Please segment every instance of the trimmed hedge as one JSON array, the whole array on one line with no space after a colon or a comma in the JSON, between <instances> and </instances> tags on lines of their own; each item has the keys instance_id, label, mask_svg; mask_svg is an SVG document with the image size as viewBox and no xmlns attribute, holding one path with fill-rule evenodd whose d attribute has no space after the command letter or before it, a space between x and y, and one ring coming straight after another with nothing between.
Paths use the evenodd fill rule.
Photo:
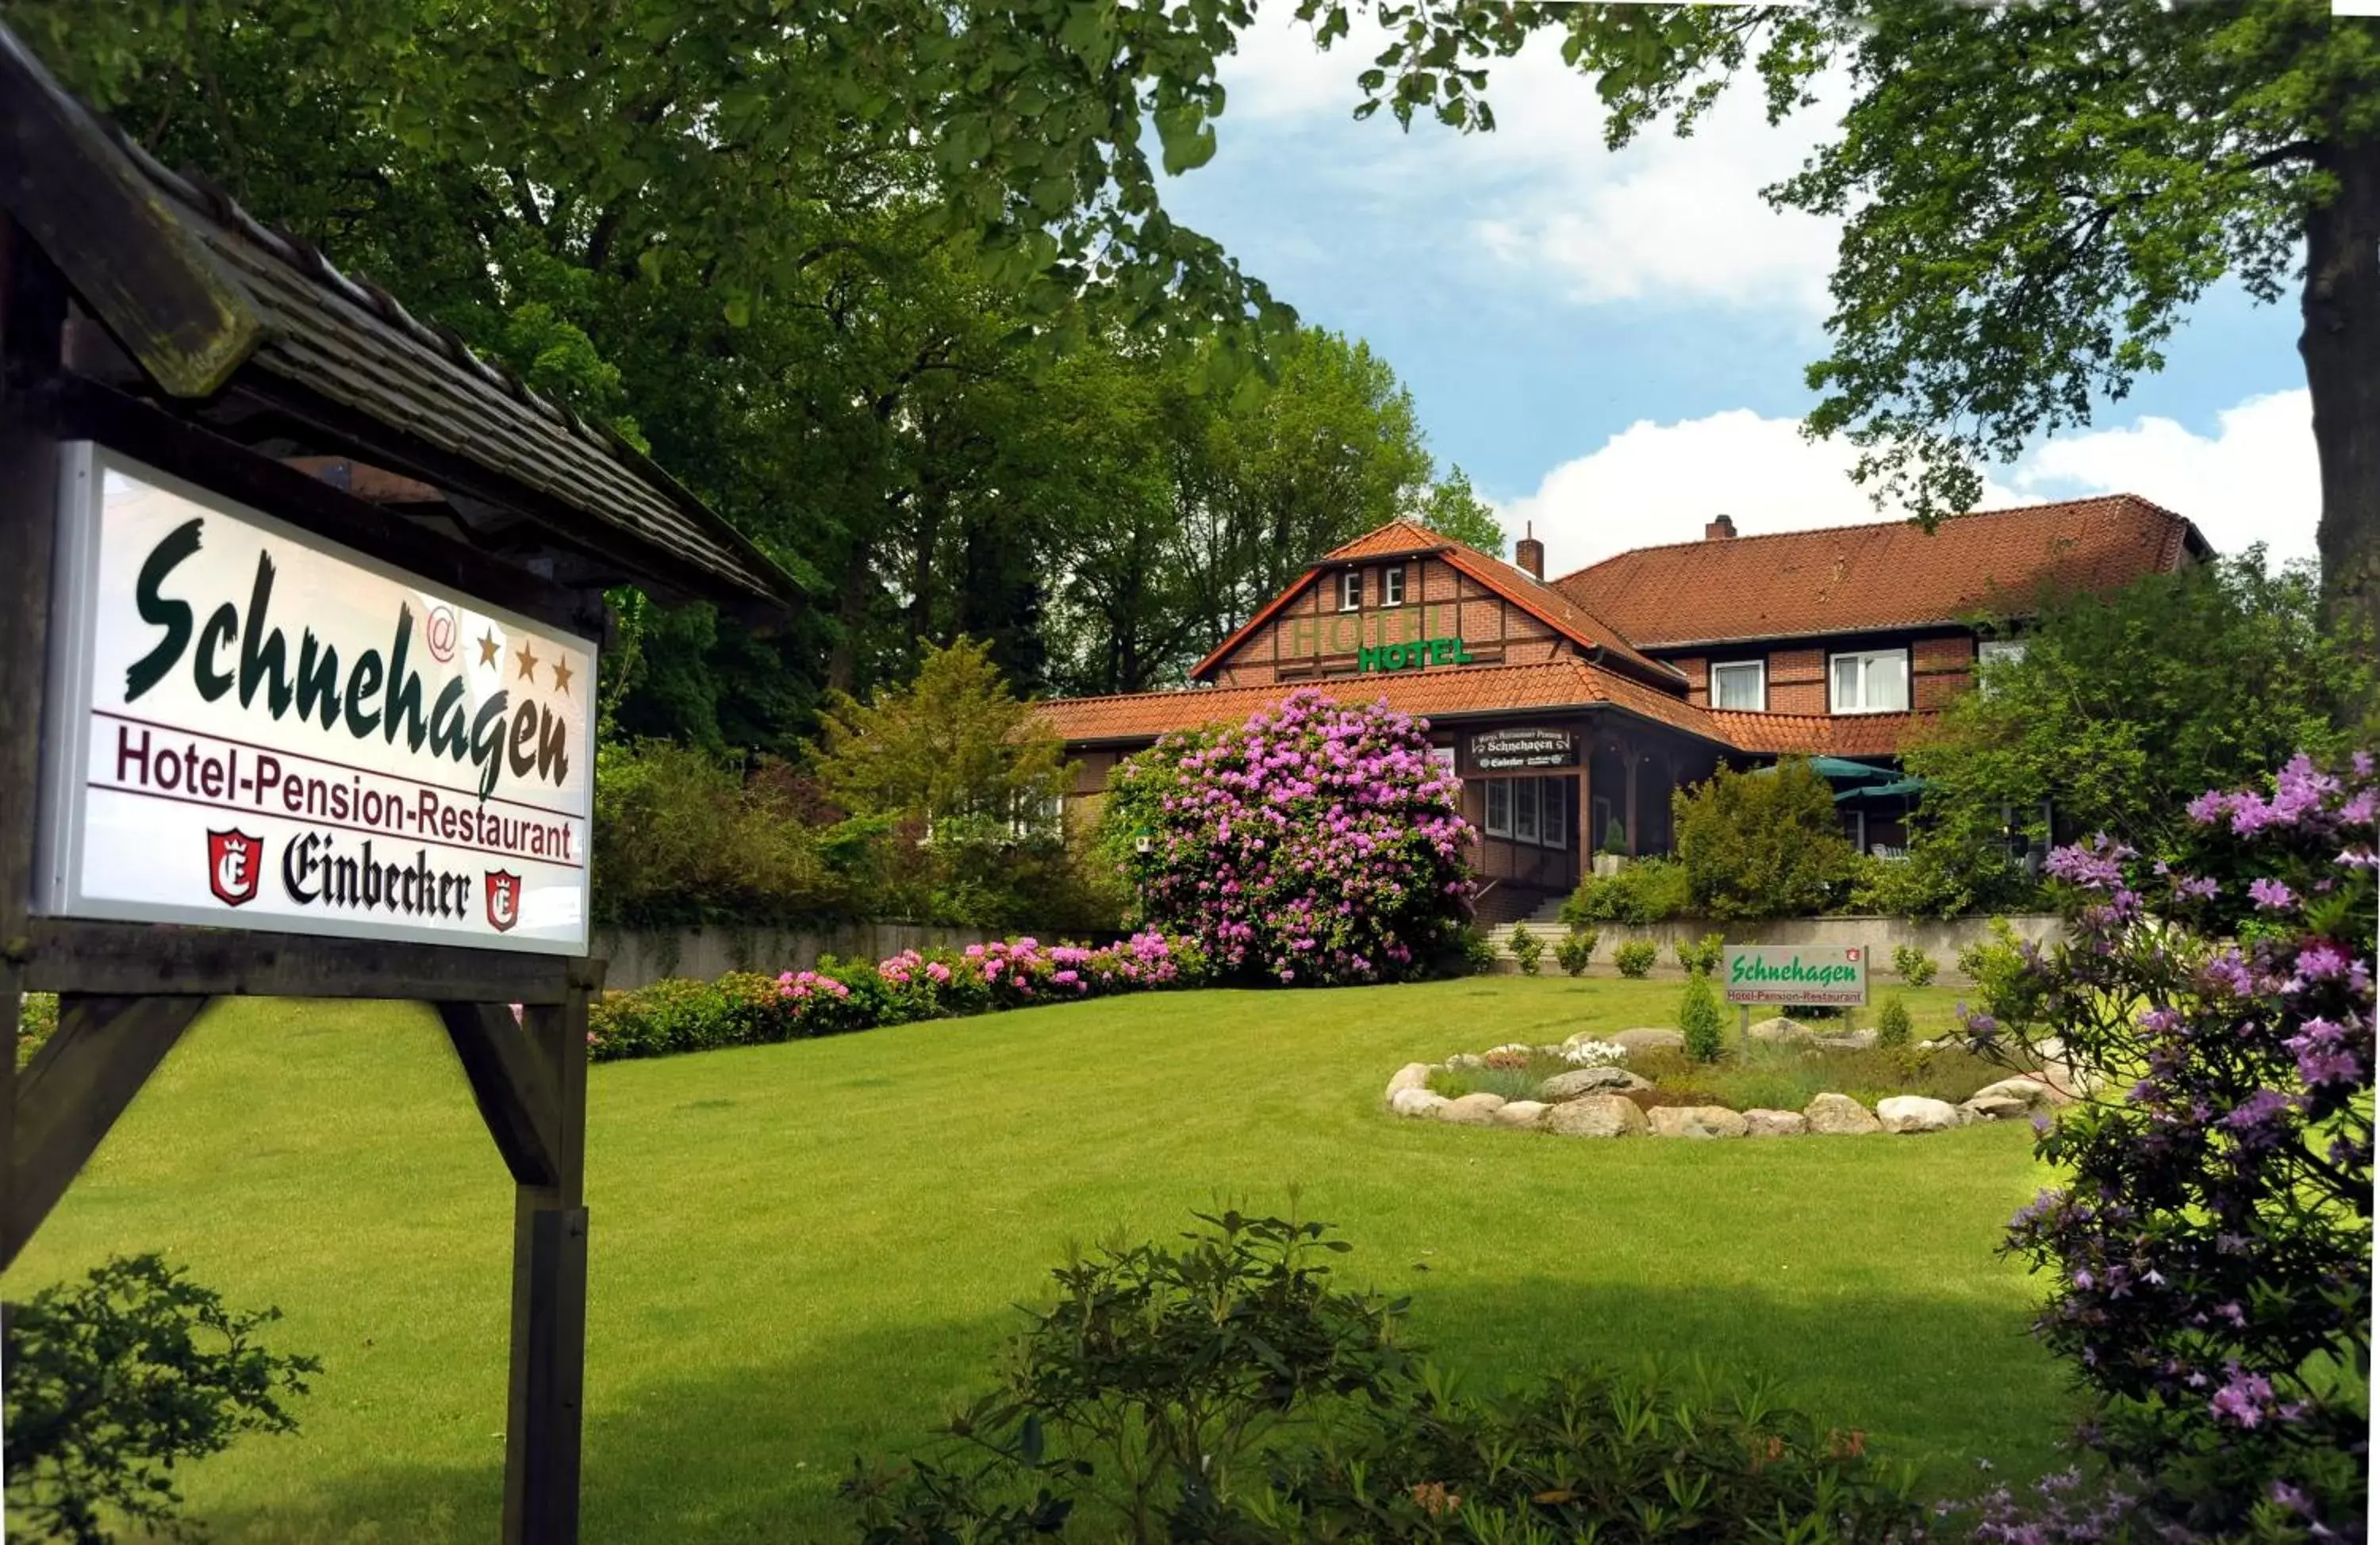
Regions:
<instances>
[{"instance_id":1,"label":"trimmed hedge","mask_svg":"<svg viewBox=\"0 0 2380 1545\"><path fill-rule=\"evenodd\" d=\"M767 1044L897 1024L1129 992L1204 985L1211 972L1195 941L1146 931L1118 944L1094 948L1068 945L1044 946L1031 937L952 948L911 949L877 963L823 958L815 969L777 974L729 973L710 983L674 978L641 988L606 992L589 1010L589 1056L592 1061L621 1060L736 1045Z\"/></svg>"}]
</instances>

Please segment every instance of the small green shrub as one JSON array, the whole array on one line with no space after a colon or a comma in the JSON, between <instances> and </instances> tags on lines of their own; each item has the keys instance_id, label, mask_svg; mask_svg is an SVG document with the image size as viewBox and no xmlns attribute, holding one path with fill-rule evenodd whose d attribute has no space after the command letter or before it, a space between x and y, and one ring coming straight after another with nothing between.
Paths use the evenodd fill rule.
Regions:
<instances>
[{"instance_id":1,"label":"small green shrub","mask_svg":"<svg viewBox=\"0 0 2380 1545\"><path fill-rule=\"evenodd\" d=\"M995 1389L952 1421L937 1452L897 1465L859 1463L840 1491L857 1509L863 1545L1015 1545L1064 1533L1129 1545L1289 1545L1362 1540L1377 1545L1449 1545L1458 1540L1528 1545L1701 1545L1755 1539L1842 1543L1918 1539L1922 1515L1907 1474L1888 1473L1865 1453L1865 1434L1823 1430L1779 1404L1769 1386L1722 1387L1706 1373L1560 1369L1503 1397L1471 1397L1400 1334L1405 1302L1336 1288L1310 1251L1348 1248L1314 1226L1225 1215L1176 1249L1112 1246L1059 1270L1060 1304L1031 1318Z\"/></svg>"},{"instance_id":2,"label":"small green shrub","mask_svg":"<svg viewBox=\"0 0 2380 1545\"><path fill-rule=\"evenodd\" d=\"M77 1285L55 1284L12 1310L0 1356L6 1362L6 1489L10 1515L45 1539L82 1545L108 1545L116 1539L110 1522L138 1525L142 1538L185 1535L176 1473L190 1460L218 1453L245 1432L287 1433L298 1426L283 1399L307 1393L306 1377L321 1370L313 1358L275 1353L257 1344L255 1332L281 1317L277 1309L238 1313L156 1254L111 1258Z\"/></svg>"},{"instance_id":3,"label":"small green shrub","mask_svg":"<svg viewBox=\"0 0 2380 1545\"><path fill-rule=\"evenodd\" d=\"M1957 964L1975 986L1980 1008L1995 1020L2012 1027L2028 1023L2033 1017L2038 994L2034 974L2026 969L2025 944L2004 916L1990 919L1987 937L1960 950Z\"/></svg>"},{"instance_id":4,"label":"small green shrub","mask_svg":"<svg viewBox=\"0 0 2380 1545\"><path fill-rule=\"evenodd\" d=\"M1616 817L1608 820L1597 851L1601 854L1610 856L1626 856L1628 851L1628 841L1624 824Z\"/></svg>"},{"instance_id":5,"label":"small green shrub","mask_svg":"<svg viewBox=\"0 0 2380 1545\"><path fill-rule=\"evenodd\" d=\"M1523 923L1516 923L1510 938L1509 947L1523 974L1532 976L1538 975L1545 944Z\"/></svg>"},{"instance_id":6,"label":"small green shrub","mask_svg":"<svg viewBox=\"0 0 2380 1545\"><path fill-rule=\"evenodd\" d=\"M1459 974L1476 975L1493 973L1499 963L1498 954L1483 930L1475 924L1463 927L1455 936L1456 947L1452 959Z\"/></svg>"},{"instance_id":7,"label":"small green shrub","mask_svg":"<svg viewBox=\"0 0 2380 1545\"><path fill-rule=\"evenodd\" d=\"M21 996L17 1046L17 1063L20 1069L29 1064L33 1056L55 1032L57 1022L59 1005L56 994L29 992Z\"/></svg>"},{"instance_id":8,"label":"small green shrub","mask_svg":"<svg viewBox=\"0 0 2380 1545\"><path fill-rule=\"evenodd\" d=\"M1912 1028L1911 1017L1905 1003L1897 994L1886 997L1879 1008L1876 1028L1876 1044L1879 1048L1895 1049L1907 1046L1911 1041Z\"/></svg>"},{"instance_id":9,"label":"small green shrub","mask_svg":"<svg viewBox=\"0 0 2380 1545\"><path fill-rule=\"evenodd\" d=\"M1934 981L1938 970L1938 964L1919 947L1904 944L1895 948L1893 954L1894 969L1903 981L1912 988L1923 988Z\"/></svg>"},{"instance_id":10,"label":"small green shrub","mask_svg":"<svg viewBox=\"0 0 2380 1545\"><path fill-rule=\"evenodd\" d=\"M1614 954L1614 960L1622 976L1633 979L1647 977L1658 956L1658 948L1649 941L1636 940L1619 945Z\"/></svg>"},{"instance_id":11,"label":"small green shrub","mask_svg":"<svg viewBox=\"0 0 2380 1545\"><path fill-rule=\"evenodd\" d=\"M1708 975L1699 972L1690 972L1679 1009L1679 1027L1684 1037L1684 1049L1690 1059L1702 1063L1717 1062L1724 1051L1719 1005Z\"/></svg>"},{"instance_id":12,"label":"small green shrub","mask_svg":"<svg viewBox=\"0 0 2380 1545\"><path fill-rule=\"evenodd\" d=\"M1560 911L1565 923L1619 923L1641 925L1670 921L1689 914L1693 902L1691 886L1684 867L1667 858L1648 857L1633 861L1613 876L1586 876Z\"/></svg>"},{"instance_id":13,"label":"small green shrub","mask_svg":"<svg viewBox=\"0 0 2380 1545\"><path fill-rule=\"evenodd\" d=\"M1711 932L1697 941L1679 940L1674 947L1676 956L1681 966L1688 974L1707 976L1717 970L1723 957L1724 948L1723 935Z\"/></svg>"},{"instance_id":14,"label":"small green shrub","mask_svg":"<svg viewBox=\"0 0 2380 1545\"><path fill-rule=\"evenodd\" d=\"M1722 766L1708 781L1673 793L1676 853L1691 882L1692 900L1699 914L1719 921L1806 915L1819 912L1841 896L1856 871L1856 851L1843 833L1830 785L1804 758L1788 756L1772 767L1742 774Z\"/></svg>"},{"instance_id":15,"label":"small green shrub","mask_svg":"<svg viewBox=\"0 0 2380 1545\"><path fill-rule=\"evenodd\" d=\"M1588 968L1599 939L1599 932L1592 928L1573 925L1555 946L1555 960L1569 976L1575 977L1583 975Z\"/></svg>"}]
</instances>

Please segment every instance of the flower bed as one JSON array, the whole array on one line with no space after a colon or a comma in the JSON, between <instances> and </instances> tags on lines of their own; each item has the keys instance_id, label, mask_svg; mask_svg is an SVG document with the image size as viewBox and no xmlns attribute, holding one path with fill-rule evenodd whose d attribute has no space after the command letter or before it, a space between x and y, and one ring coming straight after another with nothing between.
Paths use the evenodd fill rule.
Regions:
<instances>
[{"instance_id":1,"label":"flower bed","mask_svg":"<svg viewBox=\"0 0 2380 1545\"><path fill-rule=\"evenodd\" d=\"M816 968L773 975L753 972L730 973L711 982L669 980L638 989L607 992L589 1010L589 1056L594 1062L659 1056L732 1045L765 1044L909 1022L1131 992L1201 985L1209 976L1205 955L1192 940L1147 931L1120 943L1095 948L1071 945L1046 946L1030 937L970 945L962 949L907 950L877 963L824 958Z\"/></svg>"},{"instance_id":2,"label":"flower bed","mask_svg":"<svg viewBox=\"0 0 2380 1545\"><path fill-rule=\"evenodd\" d=\"M2058 1068L2015 1075L1956 1044L1939 1044L1899 1051L1876 1048L1866 1035L1819 1036L1787 1020L1774 1020L1758 1026L1750 1050L1709 1064L1686 1057L1678 1031L1646 1028L1619 1032L1609 1039L1583 1032L1559 1046L1506 1045L1483 1054L1458 1054L1439 1064L1409 1064L1391 1079L1385 1097L1395 1114L1465 1124L1536 1129L1573 1137L1668 1136L1711 1138L1939 1131L1972 1122L2036 1117L2068 1102L2072 1092Z\"/></svg>"}]
</instances>

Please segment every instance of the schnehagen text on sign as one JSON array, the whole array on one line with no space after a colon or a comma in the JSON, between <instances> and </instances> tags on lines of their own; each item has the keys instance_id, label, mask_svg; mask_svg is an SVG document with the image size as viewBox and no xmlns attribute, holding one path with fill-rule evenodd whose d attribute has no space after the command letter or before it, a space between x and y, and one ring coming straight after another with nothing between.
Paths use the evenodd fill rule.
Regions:
<instances>
[{"instance_id":1,"label":"schnehagen text on sign","mask_svg":"<svg viewBox=\"0 0 2380 1545\"><path fill-rule=\"evenodd\" d=\"M217 600L201 626L191 603L167 589L176 568L200 549L205 519L200 516L174 528L147 554L138 576L137 605L141 621L163 632L153 647L128 670L125 702L135 703L186 659L200 697L212 704L236 692L240 708L281 720L294 706L298 719L361 742L376 734L392 746L402 733L409 748L473 766L480 798L490 797L505 769L516 779L561 785L569 773L565 722L537 702L525 700L514 710L507 691L499 688L467 719L468 681L459 673L448 678L424 714L427 688L410 658L416 622L410 607L399 603L388 652L365 648L343 668L338 651L306 627L297 649L294 674L287 640L279 625L268 625L276 570L269 554L261 550L245 619L231 598L198 597L200 605Z\"/></svg>"},{"instance_id":2,"label":"schnehagen text on sign","mask_svg":"<svg viewBox=\"0 0 2380 1545\"><path fill-rule=\"evenodd\" d=\"M1736 957L1730 963L1730 984L1828 986L1856 982L1860 974L1854 966L1838 961L1806 966L1798 955L1782 963L1774 963L1748 955Z\"/></svg>"}]
</instances>

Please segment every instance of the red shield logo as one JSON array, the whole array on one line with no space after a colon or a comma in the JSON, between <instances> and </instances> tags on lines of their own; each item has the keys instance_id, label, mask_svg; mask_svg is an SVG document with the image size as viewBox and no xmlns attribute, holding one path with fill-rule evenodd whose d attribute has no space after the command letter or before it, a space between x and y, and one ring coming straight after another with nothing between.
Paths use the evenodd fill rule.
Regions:
<instances>
[{"instance_id":1,"label":"red shield logo","mask_svg":"<svg viewBox=\"0 0 2380 1545\"><path fill-rule=\"evenodd\" d=\"M235 908L255 899L262 865L262 839L234 829L208 831L210 887L218 899Z\"/></svg>"},{"instance_id":2,"label":"red shield logo","mask_svg":"<svg viewBox=\"0 0 2380 1545\"><path fill-rule=\"evenodd\" d=\"M503 871L485 872L485 902L487 917L491 925L499 932L509 931L518 921L522 880L517 875Z\"/></svg>"}]
</instances>

